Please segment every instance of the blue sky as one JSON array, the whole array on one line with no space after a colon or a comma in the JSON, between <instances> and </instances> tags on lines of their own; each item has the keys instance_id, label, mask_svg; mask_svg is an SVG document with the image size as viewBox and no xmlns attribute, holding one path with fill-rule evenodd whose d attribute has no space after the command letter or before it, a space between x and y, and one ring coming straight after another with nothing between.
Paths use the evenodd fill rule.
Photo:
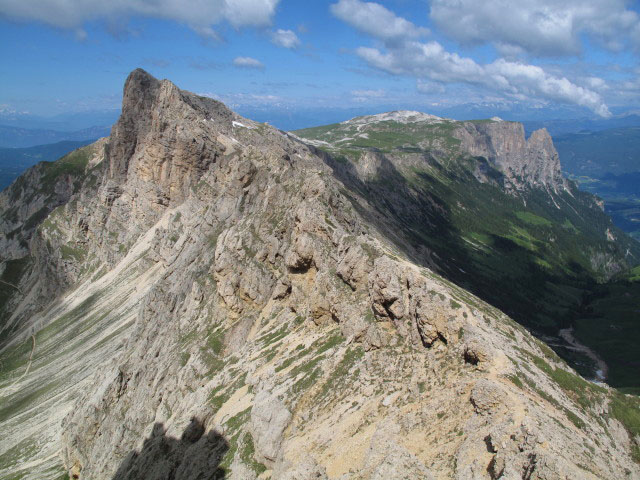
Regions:
<instances>
[{"instance_id":1,"label":"blue sky","mask_svg":"<svg viewBox=\"0 0 640 480\"><path fill-rule=\"evenodd\" d=\"M637 3L620 0L519 0L452 0L363 2L359 0L314 1L272 0L111 0L30 0L0 0L0 110L46 116L77 112L118 110L122 86L128 72L140 66L159 78L168 78L182 88L221 99L240 111L278 110L287 111L355 109L374 112L397 108L437 111L462 104L481 105L497 111L570 109L577 115L601 117L640 105L640 20Z\"/></svg>"}]
</instances>

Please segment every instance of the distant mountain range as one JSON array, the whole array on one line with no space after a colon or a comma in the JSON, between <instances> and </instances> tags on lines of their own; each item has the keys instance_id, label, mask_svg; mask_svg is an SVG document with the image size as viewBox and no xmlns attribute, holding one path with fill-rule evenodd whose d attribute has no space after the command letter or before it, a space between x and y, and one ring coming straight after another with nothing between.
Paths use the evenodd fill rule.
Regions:
<instances>
[{"instance_id":1,"label":"distant mountain range","mask_svg":"<svg viewBox=\"0 0 640 480\"><path fill-rule=\"evenodd\" d=\"M41 145L23 148L0 148L0 191L5 188L26 169L42 161L53 161L76 149L94 142L96 138L88 138L90 139L76 141L66 140L51 144Z\"/></svg>"},{"instance_id":2,"label":"distant mountain range","mask_svg":"<svg viewBox=\"0 0 640 480\"><path fill-rule=\"evenodd\" d=\"M0 125L19 128L41 130L53 130L61 132L72 132L85 129L89 126L109 126L115 123L120 113L119 109L82 112L71 112L47 117L24 113L0 109Z\"/></svg>"},{"instance_id":3,"label":"distant mountain range","mask_svg":"<svg viewBox=\"0 0 640 480\"><path fill-rule=\"evenodd\" d=\"M640 126L608 129L602 131L574 133L554 136L554 143L559 154L564 170L575 175L585 175L591 177L600 177L607 174L621 175L622 174L640 171Z\"/></svg>"},{"instance_id":4,"label":"distant mountain range","mask_svg":"<svg viewBox=\"0 0 640 480\"><path fill-rule=\"evenodd\" d=\"M598 118L577 118L563 119L545 120L541 121L537 120L522 121L527 132L530 132L540 128L545 128L554 136L576 133L578 134L589 133L605 130L640 126L640 115L634 113L625 115L615 116L608 119Z\"/></svg>"},{"instance_id":5,"label":"distant mountain range","mask_svg":"<svg viewBox=\"0 0 640 480\"><path fill-rule=\"evenodd\" d=\"M454 105L423 105L394 103L376 105L366 104L346 108L326 107L308 107L280 105L242 105L235 106L240 113L261 122L267 122L282 130L286 131L323 125L344 121L357 116L399 109L420 110L443 117L460 120L468 120L488 118L498 116L506 120L519 121L523 123L527 134L537 129L545 127L551 135L560 135L588 130L593 131L634 126L640 126L640 113L635 111L626 111L613 108L614 116L608 119L590 117L586 110L573 107L546 107L541 109L515 104L481 103ZM62 135L54 139L49 132L46 137L35 138L32 143L9 144L0 136L0 147L23 147L55 142L62 140L80 140L85 138L72 137L68 135L86 131L88 126L102 126L103 131L91 137L95 138L108 135L108 128L117 120L120 110L110 110L69 113L46 117L0 109L0 126L32 130L54 131Z\"/></svg>"},{"instance_id":6,"label":"distant mountain range","mask_svg":"<svg viewBox=\"0 0 640 480\"><path fill-rule=\"evenodd\" d=\"M523 123L527 134L541 128L546 128L552 136L585 131L598 131L607 129L636 126L640 126L640 114L634 111L617 113L610 118L589 117L586 111L568 108L546 109L519 108L497 104L467 104L452 106L438 106L395 103L384 105L365 105L347 108L293 108L269 105L255 106L237 106L239 112L258 121L267 122L283 130L292 130L312 127L345 121L353 117L392 110L419 110L442 117L458 120L477 120L498 116L504 119Z\"/></svg>"},{"instance_id":7,"label":"distant mountain range","mask_svg":"<svg viewBox=\"0 0 640 480\"><path fill-rule=\"evenodd\" d=\"M83 141L108 136L111 128L110 126L94 126L78 130L70 131L62 131L42 129L34 129L0 125L0 147L9 148L21 148L46 145L64 141Z\"/></svg>"},{"instance_id":8,"label":"distant mountain range","mask_svg":"<svg viewBox=\"0 0 640 480\"><path fill-rule=\"evenodd\" d=\"M0 124L0 191L5 188L26 169L42 161L54 161L73 150L94 142L98 138L109 136L111 128L110 126L94 126L86 128L65 131L40 128L26 128L19 126L4 125ZM9 117L5 114L0 114L0 121L12 121L17 124L27 120ZM34 118L34 125L42 125L43 121Z\"/></svg>"}]
</instances>

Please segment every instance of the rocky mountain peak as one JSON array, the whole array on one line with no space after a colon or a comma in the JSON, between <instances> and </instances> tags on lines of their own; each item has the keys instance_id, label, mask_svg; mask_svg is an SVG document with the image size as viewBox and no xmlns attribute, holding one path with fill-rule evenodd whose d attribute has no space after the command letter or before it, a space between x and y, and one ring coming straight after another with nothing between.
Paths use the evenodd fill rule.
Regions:
<instances>
[{"instance_id":1,"label":"rocky mountain peak","mask_svg":"<svg viewBox=\"0 0 640 480\"><path fill-rule=\"evenodd\" d=\"M123 92L122 112L125 117L132 117L143 113L148 110L152 103L160 86L161 82L144 70L139 68L130 73L125 82Z\"/></svg>"},{"instance_id":2,"label":"rocky mountain peak","mask_svg":"<svg viewBox=\"0 0 640 480\"><path fill-rule=\"evenodd\" d=\"M505 314L437 273L424 256L412 254L418 221L391 221L419 206L395 166L379 151L373 159L399 189L387 191L403 203L388 216L375 202L385 196L345 177L337 168L346 164L276 129L240 117L215 100L200 97L136 69L126 81L123 112L99 159L81 163L75 187L37 225L22 272L12 274L14 288L0 347L9 360L0 369L0 397L3 401L0 448L31 447L12 451L19 460L0 466L0 474L50 480L66 475L81 480L227 478L231 480L447 478L485 480L500 478L622 478L625 472L640 473L628 453L635 445L624 426L607 412L613 393L581 379L553 352ZM478 130L472 147L500 161L528 152L523 132ZM433 149L452 144L437 137ZM425 196L431 211L440 206ZM532 142L546 142L542 132Z\"/></svg>"},{"instance_id":3,"label":"rocky mountain peak","mask_svg":"<svg viewBox=\"0 0 640 480\"><path fill-rule=\"evenodd\" d=\"M188 125L198 126L197 121L217 123L224 128L229 128L233 114L221 103L213 99L198 96L181 90L168 80L158 80L142 69L136 69L128 77L124 85L122 112L121 116L113 128L110 145L110 175L114 178L126 175L131 161L143 156L147 146L163 136L170 140L168 147L178 142L184 147L189 143L199 143L201 150L204 144L197 139L206 140L202 132L194 131L192 136L184 129ZM166 149L164 153L156 152L155 159L160 155L166 160L171 160L165 155Z\"/></svg>"},{"instance_id":4,"label":"rocky mountain peak","mask_svg":"<svg viewBox=\"0 0 640 480\"><path fill-rule=\"evenodd\" d=\"M535 149L537 148L545 151L553 156L557 156L557 152L554 147L552 139L546 128L543 128L533 131L529 137L527 143L530 149Z\"/></svg>"}]
</instances>

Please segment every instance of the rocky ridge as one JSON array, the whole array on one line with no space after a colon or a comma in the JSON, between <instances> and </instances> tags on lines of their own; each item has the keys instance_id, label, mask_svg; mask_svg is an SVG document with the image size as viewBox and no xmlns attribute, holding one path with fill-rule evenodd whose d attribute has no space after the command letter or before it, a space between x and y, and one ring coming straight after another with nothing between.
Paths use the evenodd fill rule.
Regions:
<instances>
[{"instance_id":1,"label":"rocky ridge","mask_svg":"<svg viewBox=\"0 0 640 480\"><path fill-rule=\"evenodd\" d=\"M96 162L103 153L105 140L103 139L88 147L84 147L55 163L43 162L30 169L8 188L0 192L0 210L4 213L0 220L0 249L3 261L23 258L28 252L28 243L36 227L56 208L67 203L73 194L78 192L80 185L78 179L83 176L87 163Z\"/></svg>"},{"instance_id":2,"label":"rocky ridge","mask_svg":"<svg viewBox=\"0 0 640 480\"><path fill-rule=\"evenodd\" d=\"M374 479L413 478L634 478L640 471L629 454L638 440L612 412L615 392L582 380L545 346L507 316L408 257L403 246L357 208L368 201L336 178L324 155L290 135L240 117L216 101L196 96L136 69L126 81L122 115L106 144L103 157L89 168L78 190L35 229L28 243L32 265L20 278L6 325L15 327L0 351L6 362L0 375L1 421L9 435L0 442L0 478L17 471L24 478L56 478L56 462L50 453L61 447L64 467L73 479L172 478ZM58 282L60 296L43 310L45 283ZM33 365L22 375L30 353L24 342L34 333ZM10 458L11 444L36 445ZM64 420L46 413L65 411ZM39 426L44 440L34 442ZM76 254L64 256L65 246Z\"/></svg>"},{"instance_id":3,"label":"rocky ridge","mask_svg":"<svg viewBox=\"0 0 640 480\"><path fill-rule=\"evenodd\" d=\"M562 174L559 159L550 136L545 128L534 131L526 140L523 124L516 122L508 122L496 117L488 120L472 121L457 121L415 111L395 111L381 114L353 118L340 124L329 130L325 127L305 129L299 132L309 143L340 154L343 149L351 147L360 148L377 135L384 132L397 132L401 138L409 126L411 133L418 134L416 139L406 138L407 152L423 149L439 155L457 155L473 157L482 157L503 174L501 183L504 189L513 194L527 190L543 188L554 194L570 189ZM388 146L382 141L378 146L374 141L371 146L382 151ZM490 181L486 176L478 175L479 181ZM391 156L390 160L398 165L399 159ZM314 131L319 129L320 135L315 136Z\"/></svg>"},{"instance_id":4,"label":"rocky ridge","mask_svg":"<svg viewBox=\"0 0 640 480\"><path fill-rule=\"evenodd\" d=\"M328 154L326 161L350 191L356 191L359 212L377 225L416 262L426 265L505 311L540 334L556 335L564 318L575 317L580 301L565 292L567 286L589 293L584 280L589 276L595 282L603 282L635 265L640 258L640 246L614 226L595 197L580 191L575 184L562 178L558 156L546 131L539 130L526 139L522 125L497 119L463 122L441 119L437 122L373 120L379 116L369 116L367 123L355 125L356 119L338 124L299 130L295 134ZM410 111L405 118L415 118Z\"/></svg>"}]
</instances>

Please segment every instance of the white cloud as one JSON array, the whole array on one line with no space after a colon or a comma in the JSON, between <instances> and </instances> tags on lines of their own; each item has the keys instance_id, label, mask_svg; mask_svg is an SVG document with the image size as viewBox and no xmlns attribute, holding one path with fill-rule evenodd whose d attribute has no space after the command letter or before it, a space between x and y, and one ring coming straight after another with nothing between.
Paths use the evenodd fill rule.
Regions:
<instances>
[{"instance_id":1,"label":"white cloud","mask_svg":"<svg viewBox=\"0 0 640 480\"><path fill-rule=\"evenodd\" d=\"M279 29L270 33L271 42L278 46L285 48L291 49L296 48L300 45L300 41L295 32L288 30Z\"/></svg>"},{"instance_id":2,"label":"white cloud","mask_svg":"<svg viewBox=\"0 0 640 480\"><path fill-rule=\"evenodd\" d=\"M111 20L115 18L137 15L149 17L173 20L187 25L200 34L208 37L217 38L217 33L210 27L225 21L235 27L250 26L264 26L270 24L279 0L192 0L188 2L181 0L32 0L25 1L0 0L0 16L21 20L37 21L57 27L76 29L88 20L103 19Z\"/></svg>"},{"instance_id":3,"label":"white cloud","mask_svg":"<svg viewBox=\"0 0 640 480\"><path fill-rule=\"evenodd\" d=\"M243 68L262 69L264 68L264 64L258 60L254 58L248 57L236 57L233 61L233 65L237 67Z\"/></svg>"},{"instance_id":4,"label":"white cloud","mask_svg":"<svg viewBox=\"0 0 640 480\"><path fill-rule=\"evenodd\" d=\"M389 40L407 38L417 38L428 34L429 30L425 28L419 27L403 18L397 16L380 4L368 2L363 2L359 0L339 0L337 4L332 4L330 8L332 13L338 18L351 25L366 34L385 40Z\"/></svg>"},{"instance_id":5,"label":"white cloud","mask_svg":"<svg viewBox=\"0 0 640 480\"><path fill-rule=\"evenodd\" d=\"M445 87L441 83L424 80L419 77L416 83L416 88L420 93L429 94L437 93L440 94L445 92Z\"/></svg>"},{"instance_id":6,"label":"white cloud","mask_svg":"<svg viewBox=\"0 0 640 480\"><path fill-rule=\"evenodd\" d=\"M211 26L207 25L191 25L191 28L199 35L204 38L216 41L220 41L221 39L219 35Z\"/></svg>"},{"instance_id":7,"label":"white cloud","mask_svg":"<svg viewBox=\"0 0 640 480\"><path fill-rule=\"evenodd\" d=\"M500 92L517 99L542 99L574 104L586 107L603 116L609 116L610 112L598 93L573 83L566 78L548 74L540 67L532 65L500 59L488 64L478 64L473 59L460 56L456 53L447 52L437 41L425 43L411 41L403 43L400 47L389 48L386 54L375 48L361 47L357 49L358 55L374 67L393 74L414 76L418 78L444 83L465 83Z\"/></svg>"},{"instance_id":8,"label":"white cloud","mask_svg":"<svg viewBox=\"0 0 640 480\"><path fill-rule=\"evenodd\" d=\"M351 91L351 95L353 96L353 100L360 103L366 102L372 100L378 100L386 96L385 90L381 89L369 89L367 90L355 90Z\"/></svg>"},{"instance_id":9,"label":"white cloud","mask_svg":"<svg viewBox=\"0 0 640 480\"><path fill-rule=\"evenodd\" d=\"M640 46L640 38L635 38L640 32L640 16L634 11L626 8L628 1L620 0L447 0L432 0L430 14L432 20L448 35L464 44L493 44L501 54L520 51L540 56L578 55L582 50L581 34L587 34L610 50L620 50L624 44L630 42Z\"/></svg>"},{"instance_id":10,"label":"white cloud","mask_svg":"<svg viewBox=\"0 0 640 480\"><path fill-rule=\"evenodd\" d=\"M436 41L424 42L416 38L422 35L419 28L378 4L363 2L359 0L342 0L332 6L332 12L347 23L381 41L385 48L358 47L356 53L371 66L395 75L406 75L431 84L418 82L417 89L423 93L429 88L434 91L433 82L441 84L465 84L474 86L490 92L497 92L510 98L521 100L536 100L553 101L584 106L603 116L609 116L610 112L599 94L590 88L578 85L561 75L553 75L538 66L502 58L486 64L479 64L475 60L446 50Z\"/></svg>"},{"instance_id":11,"label":"white cloud","mask_svg":"<svg viewBox=\"0 0 640 480\"><path fill-rule=\"evenodd\" d=\"M584 82L588 87L597 91L606 90L610 89L605 81L601 78L592 76L593 77L588 77L583 79Z\"/></svg>"}]
</instances>

